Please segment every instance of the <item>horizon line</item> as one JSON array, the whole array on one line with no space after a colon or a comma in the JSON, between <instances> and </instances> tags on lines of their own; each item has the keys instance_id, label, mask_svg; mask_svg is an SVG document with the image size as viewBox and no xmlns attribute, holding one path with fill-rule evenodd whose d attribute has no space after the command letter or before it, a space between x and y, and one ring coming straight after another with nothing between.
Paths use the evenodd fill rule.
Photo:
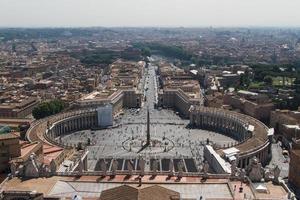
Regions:
<instances>
[{"instance_id":1,"label":"horizon line","mask_svg":"<svg viewBox=\"0 0 300 200\"><path fill-rule=\"evenodd\" d=\"M237 28L241 29L246 28L250 29L253 28L276 28L281 29L279 28L288 29L290 28L295 29L299 29L300 25L294 25L296 26L290 25L286 26L274 25L249 25L233 26L235 25L229 26L215 26L211 25L207 26L180 26L1 26L0 24L0 29L58 29L62 28L71 29L82 29L87 28L85 29L96 28L168 28L172 29L177 28L195 28L193 29L200 28L213 28L217 29L224 28Z\"/></svg>"}]
</instances>

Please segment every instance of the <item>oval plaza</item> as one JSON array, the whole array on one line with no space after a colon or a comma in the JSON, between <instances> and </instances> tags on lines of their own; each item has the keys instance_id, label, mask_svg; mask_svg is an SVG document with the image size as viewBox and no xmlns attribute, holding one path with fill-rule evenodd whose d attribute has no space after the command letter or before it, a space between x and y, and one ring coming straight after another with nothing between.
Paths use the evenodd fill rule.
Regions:
<instances>
[{"instance_id":1,"label":"oval plaza","mask_svg":"<svg viewBox=\"0 0 300 200\"><path fill-rule=\"evenodd\" d=\"M129 173L155 173L166 174L172 172L176 174L180 172L185 175L202 174L205 169L205 165L209 165L207 172L221 174L230 173L230 163L234 160L239 168L246 168L250 163L250 159L254 157L258 158L262 165L266 165L271 158L271 142L273 131L259 121L249 116L226 110L204 107L199 83L196 83L180 70L162 63L157 67L140 62L137 66L139 70L134 72L137 78L130 82L130 88L127 84L115 90L96 92L90 94L77 101L73 110L58 114L35 122L27 132L27 136L30 141L40 141L63 148L64 152L54 160L58 172L72 172L78 170L78 166L81 162L86 174L100 172L119 174ZM115 74L112 79L116 82L122 80L122 84L128 80L121 79L125 76L116 70L117 66L122 66L121 60L110 67ZM173 80L165 76L171 76L169 70L173 71ZM66 164L67 159L71 164Z\"/></svg>"}]
</instances>

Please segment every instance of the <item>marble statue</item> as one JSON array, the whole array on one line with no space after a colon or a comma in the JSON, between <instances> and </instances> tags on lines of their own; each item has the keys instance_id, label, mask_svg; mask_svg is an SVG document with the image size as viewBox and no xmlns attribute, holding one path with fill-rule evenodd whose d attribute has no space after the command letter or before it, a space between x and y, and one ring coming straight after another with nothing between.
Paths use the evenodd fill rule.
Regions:
<instances>
[{"instance_id":1,"label":"marble statue","mask_svg":"<svg viewBox=\"0 0 300 200\"><path fill-rule=\"evenodd\" d=\"M80 158L78 165L78 171L79 175L82 175L84 167L84 165L81 159Z\"/></svg>"},{"instance_id":2,"label":"marble statue","mask_svg":"<svg viewBox=\"0 0 300 200\"><path fill-rule=\"evenodd\" d=\"M246 173L245 169L241 169L240 172L239 177L242 182L245 182L246 178Z\"/></svg>"},{"instance_id":3,"label":"marble statue","mask_svg":"<svg viewBox=\"0 0 300 200\"><path fill-rule=\"evenodd\" d=\"M274 179L274 176L273 171L272 171L268 168L267 167L264 171L264 179L266 182L270 181Z\"/></svg>"},{"instance_id":4,"label":"marble statue","mask_svg":"<svg viewBox=\"0 0 300 200\"><path fill-rule=\"evenodd\" d=\"M48 166L44 164L43 163L40 167L39 172L40 170L40 176L46 177L50 176L50 170Z\"/></svg>"},{"instance_id":5,"label":"marble statue","mask_svg":"<svg viewBox=\"0 0 300 200\"><path fill-rule=\"evenodd\" d=\"M16 165L13 161L12 163L11 161L10 166L11 175L14 176L16 175Z\"/></svg>"},{"instance_id":6,"label":"marble statue","mask_svg":"<svg viewBox=\"0 0 300 200\"><path fill-rule=\"evenodd\" d=\"M232 177L236 177L238 169L237 168L236 160L233 160L231 164L231 175Z\"/></svg>"},{"instance_id":7,"label":"marble statue","mask_svg":"<svg viewBox=\"0 0 300 200\"><path fill-rule=\"evenodd\" d=\"M248 168L248 175L251 181L256 182L260 182L263 177L263 169L261 165L261 164L256 157L253 157L251 160L250 164Z\"/></svg>"},{"instance_id":8,"label":"marble statue","mask_svg":"<svg viewBox=\"0 0 300 200\"><path fill-rule=\"evenodd\" d=\"M133 168L133 164L131 160L128 160L127 164L127 168L129 172L129 175L132 175Z\"/></svg>"},{"instance_id":9,"label":"marble statue","mask_svg":"<svg viewBox=\"0 0 300 200\"><path fill-rule=\"evenodd\" d=\"M20 164L22 165L19 165L17 169L18 173L19 176L23 177L24 175L24 170L25 172L24 167L24 165Z\"/></svg>"},{"instance_id":10,"label":"marble statue","mask_svg":"<svg viewBox=\"0 0 300 200\"><path fill-rule=\"evenodd\" d=\"M184 166L183 162L181 159L180 162L178 164L178 177L179 179L182 178L184 169L183 170Z\"/></svg>"},{"instance_id":11,"label":"marble statue","mask_svg":"<svg viewBox=\"0 0 300 200\"><path fill-rule=\"evenodd\" d=\"M173 173L174 163L172 159L170 159L169 166L169 172L170 174L168 175L173 176Z\"/></svg>"},{"instance_id":12,"label":"marble statue","mask_svg":"<svg viewBox=\"0 0 300 200\"><path fill-rule=\"evenodd\" d=\"M280 180L279 181L280 175L281 170L279 168L277 164L273 170L274 177L273 182L279 184Z\"/></svg>"},{"instance_id":13,"label":"marble statue","mask_svg":"<svg viewBox=\"0 0 300 200\"><path fill-rule=\"evenodd\" d=\"M104 160L102 160L100 164L101 171L103 171L103 174L106 175L107 171L107 162Z\"/></svg>"},{"instance_id":14,"label":"marble statue","mask_svg":"<svg viewBox=\"0 0 300 200\"><path fill-rule=\"evenodd\" d=\"M114 158L112 165L112 175L116 175L116 173L118 166L118 161L115 159Z\"/></svg>"},{"instance_id":15,"label":"marble statue","mask_svg":"<svg viewBox=\"0 0 300 200\"><path fill-rule=\"evenodd\" d=\"M203 167L204 177L208 177L208 175L209 165L207 161L205 161L203 165Z\"/></svg>"},{"instance_id":16,"label":"marble statue","mask_svg":"<svg viewBox=\"0 0 300 200\"><path fill-rule=\"evenodd\" d=\"M153 166L152 164L153 168L153 172L155 176L157 173L158 166L158 162L155 158L155 160L153 160Z\"/></svg>"},{"instance_id":17,"label":"marble statue","mask_svg":"<svg viewBox=\"0 0 300 200\"><path fill-rule=\"evenodd\" d=\"M57 168L57 167L55 162L53 158L50 163L50 171L53 176L56 172Z\"/></svg>"},{"instance_id":18,"label":"marble statue","mask_svg":"<svg viewBox=\"0 0 300 200\"><path fill-rule=\"evenodd\" d=\"M24 176L27 177L38 178L40 176L39 169L39 164L36 159L36 155L33 153L32 153L29 158L24 164Z\"/></svg>"},{"instance_id":19,"label":"marble statue","mask_svg":"<svg viewBox=\"0 0 300 200\"><path fill-rule=\"evenodd\" d=\"M139 159L140 174L141 175L143 176L145 172L145 160L142 158Z\"/></svg>"}]
</instances>

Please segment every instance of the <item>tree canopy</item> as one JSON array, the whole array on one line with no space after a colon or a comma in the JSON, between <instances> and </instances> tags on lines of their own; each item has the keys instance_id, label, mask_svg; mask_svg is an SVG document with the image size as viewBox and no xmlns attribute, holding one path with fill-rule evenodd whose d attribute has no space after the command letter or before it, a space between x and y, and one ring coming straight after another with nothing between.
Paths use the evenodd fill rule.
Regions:
<instances>
[{"instance_id":1,"label":"tree canopy","mask_svg":"<svg viewBox=\"0 0 300 200\"><path fill-rule=\"evenodd\" d=\"M193 55L181 47L179 46L174 46L157 43L136 43L133 45L136 49L137 48L141 49L142 53L143 54L147 56L151 55L152 54L160 54L167 57L176 58L182 60L189 60L191 59Z\"/></svg>"},{"instance_id":2,"label":"tree canopy","mask_svg":"<svg viewBox=\"0 0 300 200\"><path fill-rule=\"evenodd\" d=\"M271 76L268 75L264 77L264 82L269 85L271 86L273 82L273 80Z\"/></svg>"},{"instance_id":3,"label":"tree canopy","mask_svg":"<svg viewBox=\"0 0 300 200\"><path fill-rule=\"evenodd\" d=\"M38 105L38 106L33 109L32 114L35 119L40 119L60 112L65 108L65 103L63 101L59 100L53 100L51 101L43 102Z\"/></svg>"}]
</instances>

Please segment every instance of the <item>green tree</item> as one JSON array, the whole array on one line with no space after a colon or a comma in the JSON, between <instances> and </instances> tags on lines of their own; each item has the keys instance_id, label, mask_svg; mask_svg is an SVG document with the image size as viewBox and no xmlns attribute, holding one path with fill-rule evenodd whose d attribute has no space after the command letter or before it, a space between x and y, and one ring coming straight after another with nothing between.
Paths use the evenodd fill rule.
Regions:
<instances>
[{"instance_id":1,"label":"green tree","mask_svg":"<svg viewBox=\"0 0 300 200\"><path fill-rule=\"evenodd\" d=\"M300 93L300 76L298 76L294 81L294 86L295 88L297 93Z\"/></svg>"},{"instance_id":2,"label":"green tree","mask_svg":"<svg viewBox=\"0 0 300 200\"><path fill-rule=\"evenodd\" d=\"M151 52L150 48L146 47L145 47L141 49L141 54L142 56L146 56L150 57L151 56Z\"/></svg>"},{"instance_id":3,"label":"green tree","mask_svg":"<svg viewBox=\"0 0 300 200\"><path fill-rule=\"evenodd\" d=\"M245 88L248 88L250 84L251 81L249 72L247 69L244 74L241 74L240 79L240 85Z\"/></svg>"},{"instance_id":4,"label":"green tree","mask_svg":"<svg viewBox=\"0 0 300 200\"><path fill-rule=\"evenodd\" d=\"M51 100L53 101L43 102L38 105L38 106L33 109L32 114L35 119L40 119L57 113L61 112L65 107L66 106L64 102L60 100Z\"/></svg>"},{"instance_id":5,"label":"green tree","mask_svg":"<svg viewBox=\"0 0 300 200\"><path fill-rule=\"evenodd\" d=\"M267 75L267 76L264 77L264 82L269 85L272 85L273 84L273 80L272 77Z\"/></svg>"}]
</instances>

